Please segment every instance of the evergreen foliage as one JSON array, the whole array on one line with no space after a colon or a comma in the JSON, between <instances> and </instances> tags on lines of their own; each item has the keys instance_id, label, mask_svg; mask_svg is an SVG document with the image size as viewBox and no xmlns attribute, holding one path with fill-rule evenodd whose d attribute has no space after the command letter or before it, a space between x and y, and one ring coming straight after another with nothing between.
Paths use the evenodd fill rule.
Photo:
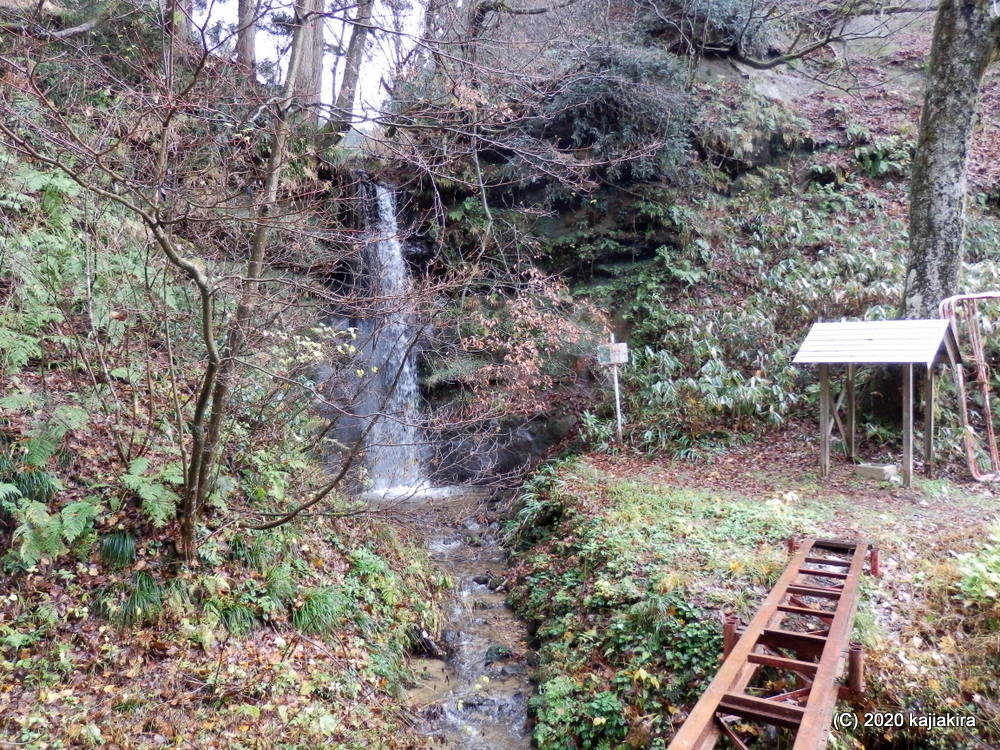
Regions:
<instances>
[{"instance_id":1,"label":"evergreen foliage","mask_svg":"<svg viewBox=\"0 0 1000 750\"><path fill-rule=\"evenodd\" d=\"M769 19L766 4L752 0L644 0L640 4L646 32L655 38L663 39L678 52L703 55L721 55L735 51L746 56L763 56L768 50L771 36L780 25Z\"/></svg>"},{"instance_id":2,"label":"evergreen foliage","mask_svg":"<svg viewBox=\"0 0 1000 750\"><path fill-rule=\"evenodd\" d=\"M653 47L614 45L588 47L570 66L571 72L560 82L555 94L547 99L537 117L539 134L566 150L587 149L595 160L609 164L605 171L613 181L627 176L636 180L667 179L674 176L690 157L686 134L691 124L692 106L685 89L684 67L679 59Z\"/></svg>"}]
</instances>

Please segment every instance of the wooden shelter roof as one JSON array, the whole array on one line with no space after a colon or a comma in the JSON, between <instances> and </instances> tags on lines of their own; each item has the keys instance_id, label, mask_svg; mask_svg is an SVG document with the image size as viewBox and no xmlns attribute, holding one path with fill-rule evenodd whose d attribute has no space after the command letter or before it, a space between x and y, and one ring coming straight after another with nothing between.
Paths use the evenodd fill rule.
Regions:
<instances>
[{"instance_id":1,"label":"wooden shelter roof","mask_svg":"<svg viewBox=\"0 0 1000 750\"><path fill-rule=\"evenodd\" d=\"M959 357L957 343L949 321L945 319L925 320L862 321L858 322L819 322L814 324L807 335L793 361L798 364L931 364L954 361Z\"/></svg>"}]
</instances>

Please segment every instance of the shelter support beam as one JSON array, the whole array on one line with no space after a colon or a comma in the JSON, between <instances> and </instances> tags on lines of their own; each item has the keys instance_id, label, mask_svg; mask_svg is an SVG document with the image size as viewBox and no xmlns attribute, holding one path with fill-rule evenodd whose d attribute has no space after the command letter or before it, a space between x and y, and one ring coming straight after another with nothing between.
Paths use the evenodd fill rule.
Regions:
<instances>
[{"instance_id":1,"label":"shelter support beam","mask_svg":"<svg viewBox=\"0 0 1000 750\"><path fill-rule=\"evenodd\" d=\"M856 370L857 365L879 366L884 365L901 366L903 371L903 483L908 487L912 484L914 440L914 373L926 370L927 378L920 381L921 392L917 395L924 403L924 412L922 456L928 475L934 472L933 442L935 425L934 404L937 386L934 366L947 362L954 364L960 393L964 393L962 382L962 369L955 328L947 318L921 320L817 322L813 325L792 361L796 364L818 365L820 392L820 475L827 478L831 470L831 446L834 426L838 429L847 456L852 463L858 460ZM835 404L831 399L830 366L846 366L846 379ZM1000 455L991 432L986 438L991 447L995 473L990 475L1000 481ZM960 399L964 428L969 427L964 400ZM1000 292L985 295L991 299L1000 300ZM970 465L976 475L976 466L970 451ZM987 419L987 431L992 429L992 422Z\"/></svg>"},{"instance_id":2,"label":"shelter support beam","mask_svg":"<svg viewBox=\"0 0 1000 750\"><path fill-rule=\"evenodd\" d=\"M924 400L924 428L923 432L924 444L924 463L926 475L931 478L934 474L934 450L935 414L936 392L937 387L935 370L933 366L928 366L926 374Z\"/></svg>"},{"instance_id":3,"label":"shelter support beam","mask_svg":"<svg viewBox=\"0 0 1000 750\"><path fill-rule=\"evenodd\" d=\"M913 396L914 392L913 385L913 365L908 363L903 366L903 452L902 478L904 487L911 488L913 469Z\"/></svg>"},{"instance_id":4,"label":"shelter support beam","mask_svg":"<svg viewBox=\"0 0 1000 750\"><path fill-rule=\"evenodd\" d=\"M819 367L820 391L820 473L821 477L828 477L830 470L831 418L831 399L829 375L829 366L822 363Z\"/></svg>"},{"instance_id":5,"label":"shelter support beam","mask_svg":"<svg viewBox=\"0 0 1000 750\"><path fill-rule=\"evenodd\" d=\"M845 438L848 456L851 461L856 460L856 407L855 384L855 364L848 364L847 368L845 388L846 388L846 408L845 427L846 433Z\"/></svg>"}]
</instances>

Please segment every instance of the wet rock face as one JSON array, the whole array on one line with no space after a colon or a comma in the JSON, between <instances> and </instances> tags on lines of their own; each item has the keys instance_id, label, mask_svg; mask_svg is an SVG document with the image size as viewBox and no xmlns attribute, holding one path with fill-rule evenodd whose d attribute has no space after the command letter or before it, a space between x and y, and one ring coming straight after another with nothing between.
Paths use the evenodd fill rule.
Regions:
<instances>
[{"instance_id":1,"label":"wet rock face","mask_svg":"<svg viewBox=\"0 0 1000 750\"><path fill-rule=\"evenodd\" d=\"M567 436L576 424L576 415L558 415L550 417L537 418L531 421L497 428L492 436L458 434L445 437L434 449L435 454L429 463L436 468L432 470L432 483L440 485L474 483L489 477L510 473L533 464L554 445Z\"/></svg>"}]
</instances>

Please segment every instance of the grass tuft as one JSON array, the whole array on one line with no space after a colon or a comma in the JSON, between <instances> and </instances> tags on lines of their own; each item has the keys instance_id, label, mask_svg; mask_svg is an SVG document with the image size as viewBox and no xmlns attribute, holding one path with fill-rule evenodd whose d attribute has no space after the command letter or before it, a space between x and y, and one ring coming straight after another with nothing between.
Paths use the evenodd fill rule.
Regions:
<instances>
[{"instance_id":1,"label":"grass tuft","mask_svg":"<svg viewBox=\"0 0 1000 750\"><path fill-rule=\"evenodd\" d=\"M162 601L162 589L148 572L140 571L133 577L131 593L125 601L120 611L120 621L122 625L129 626L154 622L158 619L163 608Z\"/></svg>"},{"instance_id":2,"label":"grass tuft","mask_svg":"<svg viewBox=\"0 0 1000 750\"><path fill-rule=\"evenodd\" d=\"M292 615L293 626L306 633L321 634L333 627L344 613L345 601L343 594L339 589L331 588L323 588L310 591L303 598L302 602L294 611Z\"/></svg>"},{"instance_id":3,"label":"grass tuft","mask_svg":"<svg viewBox=\"0 0 1000 750\"><path fill-rule=\"evenodd\" d=\"M121 568L132 564L136 558L136 548L134 536L129 531L120 530L104 535L101 540L101 555L104 563L114 568Z\"/></svg>"}]
</instances>

